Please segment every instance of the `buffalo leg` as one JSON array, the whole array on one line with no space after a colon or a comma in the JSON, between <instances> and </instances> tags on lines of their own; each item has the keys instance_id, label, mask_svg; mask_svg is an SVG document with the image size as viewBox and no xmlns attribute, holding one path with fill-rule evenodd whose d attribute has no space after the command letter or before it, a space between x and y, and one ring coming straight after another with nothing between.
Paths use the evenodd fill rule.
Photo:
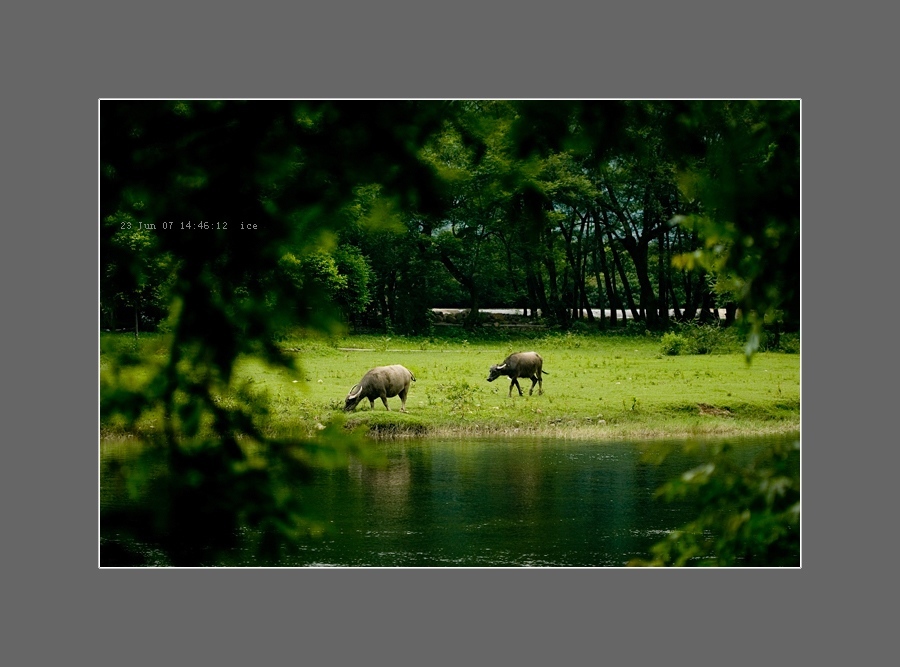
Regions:
<instances>
[{"instance_id":1,"label":"buffalo leg","mask_svg":"<svg viewBox=\"0 0 900 667\"><path fill-rule=\"evenodd\" d=\"M401 407L400 411L402 412L406 412L405 407L406 400L407 396L407 391L403 391L399 393L399 396L401 400Z\"/></svg>"},{"instance_id":2,"label":"buffalo leg","mask_svg":"<svg viewBox=\"0 0 900 667\"><path fill-rule=\"evenodd\" d=\"M386 395L382 394L380 397L387 411L390 411Z\"/></svg>"},{"instance_id":3,"label":"buffalo leg","mask_svg":"<svg viewBox=\"0 0 900 667\"><path fill-rule=\"evenodd\" d=\"M538 380L537 379L533 374L530 379L532 380L532 384L531 387L529 391L529 395L533 395L533 391L535 384L537 384Z\"/></svg>"},{"instance_id":4,"label":"buffalo leg","mask_svg":"<svg viewBox=\"0 0 900 667\"><path fill-rule=\"evenodd\" d=\"M370 404L370 410L374 410L374 399L370 398L369 400Z\"/></svg>"},{"instance_id":5,"label":"buffalo leg","mask_svg":"<svg viewBox=\"0 0 900 667\"><path fill-rule=\"evenodd\" d=\"M518 391L520 396L523 396L523 391L520 386L517 378L513 378L511 382L509 393L510 398L513 386L515 386L516 387Z\"/></svg>"}]
</instances>

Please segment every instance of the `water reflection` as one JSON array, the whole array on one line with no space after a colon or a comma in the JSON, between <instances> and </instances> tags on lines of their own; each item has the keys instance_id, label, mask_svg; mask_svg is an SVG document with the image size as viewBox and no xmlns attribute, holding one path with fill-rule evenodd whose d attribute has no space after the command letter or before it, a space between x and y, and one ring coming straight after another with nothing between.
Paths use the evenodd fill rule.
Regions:
<instances>
[{"instance_id":1,"label":"water reflection","mask_svg":"<svg viewBox=\"0 0 900 667\"><path fill-rule=\"evenodd\" d=\"M682 447L683 443L585 442L547 439L411 440L377 443L386 453L387 465L376 470L353 461L345 469L319 472L301 491L310 514L328 528L321 537L305 539L276 561L256 561L252 532L241 536L241 545L216 564L245 566L464 567L572 567L623 566L633 559L648 559L652 545L692 519L694 510L687 502L664 503L653 496L662 484L708 459L706 446ZM117 472L129 461L127 450L111 447L101 451L101 540L109 554L128 537L121 518L129 515L128 501ZM732 440L734 457L746 463L772 442L773 438ZM150 564L166 564L150 545L141 545ZM117 562L111 556L106 564L138 564Z\"/></svg>"}]
</instances>

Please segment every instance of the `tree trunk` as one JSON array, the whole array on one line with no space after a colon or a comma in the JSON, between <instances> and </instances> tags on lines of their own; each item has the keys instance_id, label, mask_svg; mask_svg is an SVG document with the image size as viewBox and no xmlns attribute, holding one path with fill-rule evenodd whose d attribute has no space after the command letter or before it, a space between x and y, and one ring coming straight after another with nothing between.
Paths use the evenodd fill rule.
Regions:
<instances>
[{"instance_id":1,"label":"tree trunk","mask_svg":"<svg viewBox=\"0 0 900 667\"><path fill-rule=\"evenodd\" d=\"M702 323L707 323L718 320L718 314L713 315L713 310L715 306L712 294L707 289L703 294L699 320Z\"/></svg>"},{"instance_id":2,"label":"tree trunk","mask_svg":"<svg viewBox=\"0 0 900 667\"><path fill-rule=\"evenodd\" d=\"M669 322L668 283L668 275L670 262L666 262L667 254L666 242L668 237L664 225L660 225L660 231L658 243L658 279L659 311L660 327L664 328L668 326Z\"/></svg>"},{"instance_id":3,"label":"tree trunk","mask_svg":"<svg viewBox=\"0 0 900 667\"><path fill-rule=\"evenodd\" d=\"M582 257L581 274L581 298L582 306L585 311L585 315L589 323L593 324L595 320L595 317L587 296L586 284L587 268L587 259L588 253L586 250L581 253Z\"/></svg>"},{"instance_id":4,"label":"tree trunk","mask_svg":"<svg viewBox=\"0 0 900 667\"><path fill-rule=\"evenodd\" d=\"M569 230L564 223L560 227L565 243L566 257L571 268L573 276L572 305L571 309L573 317L579 320L582 318L587 300L586 293L586 253L584 247L584 237L588 216L574 211L580 220L577 239L575 235L575 225ZM591 322L594 318L588 306L586 315Z\"/></svg>"},{"instance_id":5,"label":"tree trunk","mask_svg":"<svg viewBox=\"0 0 900 667\"><path fill-rule=\"evenodd\" d=\"M595 237L594 254L595 272L598 258L603 276L608 301L610 308L610 326L615 327L617 322L617 313L616 309L620 307L620 300L616 292L614 281L615 276L609 270L606 258L605 248L603 242L603 234L595 213L594 217L595 223ZM605 307L602 303L600 308L604 308L602 319L605 319ZM598 287L600 284L599 275L597 275Z\"/></svg>"},{"instance_id":6,"label":"tree trunk","mask_svg":"<svg viewBox=\"0 0 900 667\"><path fill-rule=\"evenodd\" d=\"M736 316L736 304L733 302L728 302L725 307L726 312L725 317L725 324L729 326L733 324L735 320ZM776 327L777 329L777 322Z\"/></svg>"},{"instance_id":7,"label":"tree trunk","mask_svg":"<svg viewBox=\"0 0 900 667\"><path fill-rule=\"evenodd\" d=\"M605 313L606 307L606 302L608 299L608 278L604 277L607 282L607 286L606 290L607 298L604 300L604 292L601 288L602 283L601 278L602 271L598 262L598 255L595 243L591 250L593 272L598 288L598 299L597 306L600 311L600 327L606 327L606 317Z\"/></svg>"},{"instance_id":8,"label":"tree trunk","mask_svg":"<svg viewBox=\"0 0 900 667\"><path fill-rule=\"evenodd\" d=\"M640 320L642 317L639 310L635 304L632 291L619 256L615 248L615 244L611 243L610 248L613 256L613 260L620 277L628 306L632 314L633 318ZM623 309L623 319L627 319L624 307Z\"/></svg>"},{"instance_id":9,"label":"tree trunk","mask_svg":"<svg viewBox=\"0 0 900 667\"><path fill-rule=\"evenodd\" d=\"M139 297L135 296L134 301L134 334L136 340L139 336Z\"/></svg>"},{"instance_id":10,"label":"tree trunk","mask_svg":"<svg viewBox=\"0 0 900 667\"><path fill-rule=\"evenodd\" d=\"M649 329L658 328L657 301L649 274L649 262L648 243L642 239L637 241L627 235L620 240L631 257L639 283L641 308L644 312L645 320Z\"/></svg>"},{"instance_id":11,"label":"tree trunk","mask_svg":"<svg viewBox=\"0 0 900 667\"><path fill-rule=\"evenodd\" d=\"M440 259L442 263L454 279L469 292L470 309L465 321L465 327L471 329L478 323L479 316L478 311L480 305L477 285L473 277L467 275L460 270L446 253L442 251L440 254Z\"/></svg>"},{"instance_id":12,"label":"tree trunk","mask_svg":"<svg viewBox=\"0 0 900 667\"><path fill-rule=\"evenodd\" d=\"M520 288L516 281L514 267L512 251L510 244L502 234L497 234L503 244L506 256L507 264L507 276L511 278L513 291L516 293L520 293Z\"/></svg>"},{"instance_id":13,"label":"tree trunk","mask_svg":"<svg viewBox=\"0 0 900 667\"><path fill-rule=\"evenodd\" d=\"M541 313L541 317L547 317L549 312L549 305L545 289L541 275L535 272L533 263L531 262L529 257L526 261L526 280L529 286L529 290L533 293Z\"/></svg>"},{"instance_id":14,"label":"tree trunk","mask_svg":"<svg viewBox=\"0 0 900 667\"><path fill-rule=\"evenodd\" d=\"M687 301L685 308L684 317L686 321L691 321L698 317L698 313L703 299L703 276L699 276L696 282L691 281L691 272L685 272L689 275L686 276L686 295Z\"/></svg>"},{"instance_id":15,"label":"tree trunk","mask_svg":"<svg viewBox=\"0 0 900 667\"><path fill-rule=\"evenodd\" d=\"M669 293L671 301L671 306L674 312L674 316L676 321L683 321L682 315L677 298L677 296L674 290L673 281L668 281L669 289Z\"/></svg>"},{"instance_id":16,"label":"tree trunk","mask_svg":"<svg viewBox=\"0 0 900 667\"><path fill-rule=\"evenodd\" d=\"M560 297L556 267L552 257L552 237L548 235L548 248L543 258L545 266L548 272L548 277L550 290L549 303L553 317L558 324L565 325L567 322L567 316L566 309Z\"/></svg>"}]
</instances>

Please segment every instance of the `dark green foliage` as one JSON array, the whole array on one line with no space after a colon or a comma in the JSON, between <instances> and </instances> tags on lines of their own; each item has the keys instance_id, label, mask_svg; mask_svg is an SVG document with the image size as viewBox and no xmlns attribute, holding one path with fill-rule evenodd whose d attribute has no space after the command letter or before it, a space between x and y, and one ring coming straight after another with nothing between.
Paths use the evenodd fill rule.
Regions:
<instances>
[{"instance_id":1,"label":"dark green foliage","mask_svg":"<svg viewBox=\"0 0 900 667\"><path fill-rule=\"evenodd\" d=\"M697 230L705 242L702 250L677 258L680 266L706 268L716 275L718 291L730 294L745 314L742 321L749 328L748 356L758 348L763 322L778 320L795 329L799 326L800 308L800 101L748 101L723 103L695 102L678 105L670 118L667 134L672 144L684 150L679 154L682 191L701 202L699 213L679 218L686 228Z\"/></svg>"},{"instance_id":2,"label":"dark green foliage","mask_svg":"<svg viewBox=\"0 0 900 667\"><path fill-rule=\"evenodd\" d=\"M160 252L155 231L139 226L139 219L131 213L116 212L102 221L101 227L109 237L108 252L100 275L101 307L102 327L111 330L124 328L139 331L153 330L167 314L172 283L173 259L170 253Z\"/></svg>"},{"instance_id":3,"label":"dark green foliage","mask_svg":"<svg viewBox=\"0 0 900 667\"><path fill-rule=\"evenodd\" d=\"M104 514L103 525L116 525L180 565L211 562L233 542L236 530L259 531L261 546L274 553L310 527L296 488L317 467L363 450L340 429L325 428L322 440L267 432L267 401L247 391L241 401L222 402L236 391L235 360L250 355L291 370L298 361L275 343L296 328L329 334L351 324L396 334L428 336L433 332L432 306L466 305L471 311L460 336L479 341L482 308L508 305L542 311L543 321L564 330L578 324L572 336L553 331L553 342L568 350L582 345L580 311L592 307L628 308L634 317L610 330L628 335L667 330L669 306L686 320L705 319L716 302L739 305L749 325L748 356L758 348L799 350L799 308L799 102L538 102L102 101L100 131L100 313L106 328L158 328L167 333L161 360L139 384L125 371L140 366L142 357L126 347L113 352L101 380L100 422L137 430L140 420L156 414L163 425L146 456L162 458L171 473L157 478L127 466L118 471L138 500L160 489L167 502L134 510L134 520ZM712 353L732 343L718 326L672 331L663 341L664 353ZM472 398L460 387L459 405ZM595 331L607 323L587 322Z\"/></svg>"},{"instance_id":4,"label":"dark green foliage","mask_svg":"<svg viewBox=\"0 0 900 667\"><path fill-rule=\"evenodd\" d=\"M725 445L714 447L705 463L666 483L657 494L667 501L686 501L696 508L697 518L652 547L653 558L649 561L634 561L629 565L658 566L695 566L798 567L800 563L800 450L799 441L770 446L750 462L739 461L738 449ZM665 452L652 452L650 458L665 457Z\"/></svg>"},{"instance_id":5,"label":"dark green foliage","mask_svg":"<svg viewBox=\"0 0 900 667\"><path fill-rule=\"evenodd\" d=\"M358 281L351 292L348 276L363 276L358 253L327 254L360 184L379 183L382 193L400 206L433 213L440 207L440 183L416 153L444 114L442 104L289 102L102 102L101 107L101 220L102 304L128 292L137 294L152 282L167 284L169 347L166 362L139 389L121 384L117 359L101 382L101 422L135 424L144 413L162 413L163 432L152 439L169 468L161 492L164 502L126 474L125 483L134 486L136 522L103 515L104 526L124 527L135 542L156 544L177 565L207 564L230 547L238 530L260 531L260 546L270 554L309 528L299 494L292 493L321 458L311 454L323 446L345 455L359 449L359 442L328 429L317 442L301 437L274 437L266 433L266 403L260 399L225 405L217 398L229 392L235 360L242 354L260 355L273 365L294 366L274 343L282 330L295 323L328 332L338 325L332 302L356 313L366 300L365 288ZM137 221L156 226L149 236L122 224Z\"/></svg>"},{"instance_id":6,"label":"dark green foliage","mask_svg":"<svg viewBox=\"0 0 900 667\"><path fill-rule=\"evenodd\" d=\"M782 333L776 334L766 330L761 341L761 349L768 351L777 351L798 354L800 353L800 337L799 333Z\"/></svg>"},{"instance_id":7,"label":"dark green foliage","mask_svg":"<svg viewBox=\"0 0 900 667\"><path fill-rule=\"evenodd\" d=\"M407 437L420 437L426 435L428 431L428 426L421 418L394 410L389 411L378 409L359 412L348 418L344 426L347 430L354 430L376 438Z\"/></svg>"},{"instance_id":8,"label":"dark green foliage","mask_svg":"<svg viewBox=\"0 0 900 667\"><path fill-rule=\"evenodd\" d=\"M661 352L666 355L691 354L698 355L720 353L731 353L740 350L740 343L733 330L715 325L678 325L673 330L662 335L661 342Z\"/></svg>"},{"instance_id":9,"label":"dark green foliage","mask_svg":"<svg viewBox=\"0 0 900 667\"><path fill-rule=\"evenodd\" d=\"M673 356L684 353L687 348L687 341L683 335L671 332L667 332L661 339L661 350L663 354Z\"/></svg>"},{"instance_id":10,"label":"dark green foliage","mask_svg":"<svg viewBox=\"0 0 900 667\"><path fill-rule=\"evenodd\" d=\"M350 322L355 317L363 313L372 300L371 286L372 272L365 258L357 247L349 245L339 246L332 254L338 273L345 278L343 287L334 296L335 300L340 306L345 318Z\"/></svg>"},{"instance_id":11,"label":"dark green foliage","mask_svg":"<svg viewBox=\"0 0 900 667\"><path fill-rule=\"evenodd\" d=\"M333 320L352 321L365 311L372 299L370 285L372 271L359 249L353 246L345 245L331 251L321 250L311 251L299 257L292 253L287 253L280 258L276 273L277 279L285 281L296 290L300 302Z\"/></svg>"}]
</instances>

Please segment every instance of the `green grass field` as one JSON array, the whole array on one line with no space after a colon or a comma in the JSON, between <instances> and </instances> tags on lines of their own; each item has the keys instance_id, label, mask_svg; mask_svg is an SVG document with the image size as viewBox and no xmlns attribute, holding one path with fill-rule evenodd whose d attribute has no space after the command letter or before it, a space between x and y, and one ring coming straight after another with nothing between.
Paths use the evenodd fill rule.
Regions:
<instances>
[{"instance_id":1,"label":"green grass field","mask_svg":"<svg viewBox=\"0 0 900 667\"><path fill-rule=\"evenodd\" d=\"M661 335L584 334L549 332L492 335L489 331L470 341L458 333L449 337L352 336L330 339L287 336L280 344L296 360L295 370L274 369L253 358L240 359L233 376L234 393L220 397L223 402L239 401L238 386L268 398L270 409L264 429L273 435L311 434L337 419L377 436L418 435L534 435L602 439L676 437L721 434L744 435L798 431L800 427L800 352L759 352L748 366L737 342L725 340L719 353L668 355ZM406 414L400 413L400 398L389 399L390 413L377 400L373 411L366 400L351 414L341 411L346 393L374 365L403 364L418 378L409 391ZM165 362L165 337L153 334L142 337L128 366L121 369L112 360L112 352L135 346L128 334L103 334L101 338L101 387L118 370L119 382L137 388L150 377L151 369ZM509 378L487 383L488 368L512 352L534 350L544 358L544 395L527 395L531 381L519 380L526 395L508 397ZM134 427L138 430L159 428L158 416L147 415ZM122 435L117 423L101 423L101 437Z\"/></svg>"}]
</instances>

